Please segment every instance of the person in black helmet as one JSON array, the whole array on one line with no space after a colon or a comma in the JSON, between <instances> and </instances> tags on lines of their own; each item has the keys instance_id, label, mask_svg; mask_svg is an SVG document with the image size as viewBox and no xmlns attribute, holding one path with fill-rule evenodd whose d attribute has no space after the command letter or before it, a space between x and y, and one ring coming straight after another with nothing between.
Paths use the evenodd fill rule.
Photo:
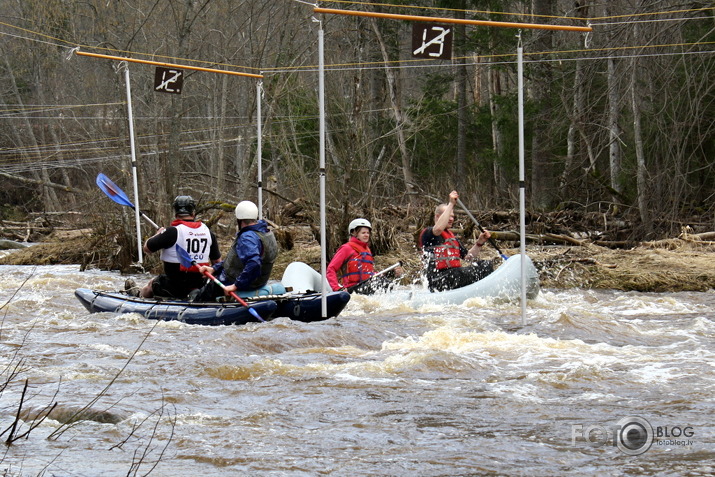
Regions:
<instances>
[{"instance_id":1,"label":"person in black helmet","mask_svg":"<svg viewBox=\"0 0 715 477\"><path fill-rule=\"evenodd\" d=\"M160 228L156 235L146 240L143 249L145 253L150 254L160 250L164 268L164 273L152 279L147 285L140 289L128 280L125 284L125 288L129 294L149 298L157 296L183 299L193 290L202 287L205 280L203 276L195 266L188 269L182 266L174 246L178 244L183 248L201 265L208 265L216 262L222 257L216 238L206 225L199 221L195 220L195 202L191 196L177 196L174 201L173 206L175 213L175 219L168 228Z\"/></svg>"}]
</instances>

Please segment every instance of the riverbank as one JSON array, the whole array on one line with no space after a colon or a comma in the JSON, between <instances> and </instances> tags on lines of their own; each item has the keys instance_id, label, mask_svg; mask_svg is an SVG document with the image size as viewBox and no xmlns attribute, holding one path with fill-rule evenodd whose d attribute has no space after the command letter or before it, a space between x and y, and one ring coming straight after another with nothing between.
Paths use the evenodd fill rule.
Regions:
<instances>
[{"instance_id":1,"label":"riverbank","mask_svg":"<svg viewBox=\"0 0 715 477\"><path fill-rule=\"evenodd\" d=\"M542 288L587 288L650 292L702 291L715 288L715 243L688 239L686 237L641 244L627 249L613 249L589 243L578 246L528 244L526 250L539 270ZM123 245L111 240L99 240L91 235L66 239L58 239L5 253L0 259L1 265L15 265L80 264L82 268L112 269L108 264L114 254L124 254L131 245ZM406 271L405 283L418 279L420 267L419 257L414 246L412 233L400 233L395 237L396 247L388 252L375 257L377 270L401 261ZM320 247L309 233L300 234L293 231L290 249L283 248L275 265L273 278L280 277L287 264L293 261L303 261L316 269L320 269ZM159 273L160 265L156 256L145 257L144 270L151 273ZM482 257L500 262L499 254L493 248L485 247ZM500 249L508 256L519 253L518 248L509 248L509 242L503 242ZM221 237L222 251L228 247L230 236ZM122 272L131 272L137 269L127 269Z\"/></svg>"}]
</instances>

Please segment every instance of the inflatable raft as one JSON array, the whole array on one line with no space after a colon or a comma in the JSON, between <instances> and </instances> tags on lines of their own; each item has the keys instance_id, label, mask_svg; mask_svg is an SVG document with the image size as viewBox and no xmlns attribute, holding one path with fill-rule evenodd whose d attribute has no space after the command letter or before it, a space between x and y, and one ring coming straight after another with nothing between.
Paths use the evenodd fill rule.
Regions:
<instances>
[{"instance_id":1,"label":"inflatable raft","mask_svg":"<svg viewBox=\"0 0 715 477\"><path fill-rule=\"evenodd\" d=\"M517 254L508 258L491 274L479 281L464 287L433 293L426 289L413 290L405 292L401 291L395 292L395 297L389 297L403 302L412 307L417 307L430 304L461 304L471 298L485 298L508 301L518 301L521 295L521 255ZM538 272L530 258L525 255L526 285L526 298L533 299L538 295L540 289Z\"/></svg>"},{"instance_id":2,"label":"inflatable raft","mask_svg":"<svg viewBox=\"0 0 715 477\"><path fill-rule=\"evenodd\" d=\"M265 321L281 317L286 317L296 321L310 322L319 321L336 316L344 309L350 299L350 294L344 291L326 293L326 317L322 314L321 275L305 263L295 262L288 266L280 282L273 282L258 290L238 293L259 315ZM219 325L243 324L258 321L247 308L235 302L199 303L177 300L133 297L122 292L102 291L80 288L75 291L75 295L89 312L137 313L149 319L176 320L190 324Z\"/></svg>"}]
</instances>

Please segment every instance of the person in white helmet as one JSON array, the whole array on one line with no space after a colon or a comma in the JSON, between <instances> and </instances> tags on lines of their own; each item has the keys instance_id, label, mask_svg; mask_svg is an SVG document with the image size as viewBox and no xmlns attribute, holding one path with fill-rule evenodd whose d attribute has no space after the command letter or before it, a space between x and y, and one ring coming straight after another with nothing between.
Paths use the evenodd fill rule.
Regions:
<instances>
[{"instance_id":1,"label":"person in white helmet","mask_svg":"<svg viewBox=\"0 0 715 477\"><path fill-rule=\"evenodd\" d=\"M184 299L191 291L201 287L206 280L196 267L186 268L182 266L175 249L175 244L179 244L190 252L199 264L207 265L218 261L221 255L216 238L206 225L195 219L196 203L191 196L184 195L176 197L173 203L175 214L175 219L168 228L160 228L154 236L146 240L143 249L145 253L149 254L160 251L164 269L164 273L150 280L148 284L142 288L137 287L133 279L128 279L125 283L125 289L128 294L149 298L156 296Z\"/></svg>"},{"instance_id":2,"label":"person in white helmet","mask_svg":"<svg viewBox=\"0 0 715 477\"><path fill-rule=\"evenodd\" d=\"M363 218L358 218L349 223L348 230L350 237L348 242L339 247L326 269L326 278L333 291L346 290L351 293L372 294L378 291L389 289L394 282L383 276L373 277L375 273L373 256L369 246L369 242L372 229L371 223ZM394 273L398 276L402 273L399 267Z\"/></svg>"},{"instance_id":3,"label":"person in white helmet","mask_svg":"<svg viewBox=\"0 0 715 477\"><path fill-rule=\"evenodd\" d=\"M226 286L225 291L211 280L200 289L190 294L191 301L212 301L223 295L229 296L231 292L254 290L262 287L268 282L278 251L278 244L272 231L270 231L266 222L258 219L258 208L252 201L242 201L235 207L235 213L238 229L234 242L227 253L225 261L212 265L199 268L201 272L207 271L216 277Z\"/></svg>"},{"instance_id":4,"label":"person in white helmet","mask_svg":"<svg viewBox=\"0 0 715 477\"><path fill-rule=\"evenodd\" d=\"M485 230L480 234L472 248L468 250L461 244L450 229L454 221L454 208L459 196L458 191L452 191L449 196L449 203L438 205L435 210L435 226L424 228L421 233L418 242L418 246L422 251L426 267L425 271L430 291L442 291L462 287L478 281L494 271L492 261L478 260L482 246L486 243L491 236L490 232ZM472 265L462 266L462 260L473 261Z\"/></svg>"}]
</instances>

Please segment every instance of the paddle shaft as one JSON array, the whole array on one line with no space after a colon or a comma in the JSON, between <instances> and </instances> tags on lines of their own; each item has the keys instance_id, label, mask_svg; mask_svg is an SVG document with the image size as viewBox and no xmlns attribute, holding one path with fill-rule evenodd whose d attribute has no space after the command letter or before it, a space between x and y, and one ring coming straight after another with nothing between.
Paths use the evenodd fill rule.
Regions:
<instances>
[{"instance_id":1,"label":"paddle shaft","mask_svg":"<svg viewBox=\"0 0 715 477\"><path fill-rule=\"evenodd\" d=\"M362 285L376 277L380 276L381 275L402 265L402 261L398 261L398 262L384 269L377 273L376 273L369 278L358 283L348 288L348 291L352 290L356 288L361 285Z\"/></svg>"},{"instance_id":2,"label":"paddle shaft","mask_svg":"<svg viewBox=\"0 0 715 477\"><path fill-rule=\"evenodd\" d=\"M142 218L143 218L148 222L156 229L158 230L160 227L147 216L143 211L139 210L139 212ZM132 209L135 209L134 205L133 207L132 205Z\"/></svg>"},{"instance_id":3,"label":"paddle shaft","mask_svg":"<svg viewBox=\"0 0 715 477\"><path fill-rule=\"evenodd\" d=\"M265 322L265 320L239 296L233 291L227 292L238 302L242 305L248 309L251 314L262 322ZM203 272L206 277L213 281L216 285L220 286L224 291L227 287L209 272ZM192 261L192 264L197 265L195 261Z\"/></svg>"},{"instance_id":4,"label":"paddle shaft","mask_svg":"<svg viewBox=\"0 0 715 477\"><path fill-rule=\"evenodd\" d=\"M460 199L457 199L457 202L467 214L470 219L471 219L481 232L485 232L485 229L481 226L477 220L469 210L465 206ZM490 243L500 255L503 259L507 259L506 255L500 250L493 238L489 237L488 240Z\"/></svg>"},{"instance_id":5,"label":"paddle shaft","mask_svg":"<svg viewBox=\"0 0 715 477\"><path fill-rule=\"evenodd\" d=\"M379 272L374 274L373 276L368 279L376 277L381 275L402 265L402 261L398 261L398 262L384 269Z\"/></svg>"},{"instance_id":6,"label":"paddle shaft","mask_svg":"<svg viewBox=\"0 0 715 477\"><path fill-rule=\"evenodd\" d=\"M175 248L181 262L191 262L190 264L199 268L200 266L196 261L191 259L190 254L176 243ZM234 292L230 291L228 292L238 303L247 308L250 313L261 322L265 322L265 320L239 296ZM202 273L225 291L227 287L219 280L207 271L202 272ZM188 266L185 263L184 266Z\"/></svg>"}]
</instances>

